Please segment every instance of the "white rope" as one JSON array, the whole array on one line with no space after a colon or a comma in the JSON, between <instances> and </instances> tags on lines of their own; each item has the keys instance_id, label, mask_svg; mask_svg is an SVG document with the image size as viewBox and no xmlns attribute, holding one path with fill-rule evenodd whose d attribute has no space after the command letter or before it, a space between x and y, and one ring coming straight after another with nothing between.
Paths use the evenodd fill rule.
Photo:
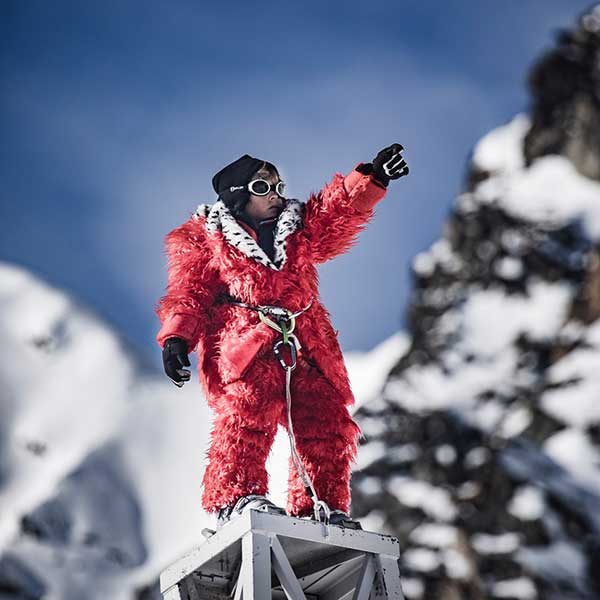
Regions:
<instances>
[{"instance_id":1,"label":"white rope","mask_svg":"<svg viewBox=\"0 0 600 600\"><path fill-rule=\"evenodd\" d=\"M321 521L320 509L322 508L325 516L325 523L329 522L330 515L331 511L326 503L318 498L318 495L311 479L307 472L305 467L297 450L295 435L293 428L291 409L291 375L293 367L288 366L286 369L286 397L287 411L288 437L290 445L291 456L299 476L303 482L306 489L310 491L311 498L313 502L315 519Z\"/></svg>"}]
</instances>

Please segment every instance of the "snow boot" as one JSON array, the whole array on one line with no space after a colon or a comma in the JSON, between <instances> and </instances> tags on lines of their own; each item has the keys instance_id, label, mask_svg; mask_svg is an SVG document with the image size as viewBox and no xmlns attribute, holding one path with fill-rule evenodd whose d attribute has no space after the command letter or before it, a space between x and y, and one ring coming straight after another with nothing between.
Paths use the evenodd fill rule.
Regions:
<instances>
[{"instance_id":1,"label":"snow boot","mask_svg":"<svg viewBox=\"0 0 600 600\"><path fill-rule=\"evenodd\" d=\"M217 514L217 531L229 522L240 516L248 510L257 510L267 512L271 514L287 515L286 511L282 508L277 506L265 496L261 495L251 494L238 499L235 504L220 509Z\"/></svg>"},{"instance_id":2,"label":"snow boot","mask_svg":"<svg viewBox=\"0 0 600 600\"><path fill-rule=\"evenodd\" d=\"M362 530L362 527L359 521L352 519L349 515L344 512L340 510L332 510L330 516L329 523L332 525L339 525L346 528L351 529L358 529Z\"/></svg>"},{"instance_id":3,"label":"snow boot","mask_svg":"<svg viewBox=\"0 0 600 600\"><path fill-rule=\"evenodd\" d=\"M341 510L340 509L330 510L329 525L336 525L344 527L348 529L362 530L362 527L359 521L352 519L348 514ZM321 521L325 521L325 514L322 508L320 511ZM302 517L311 520L316 520L313 513L310 516Z\"/></svg>"}]
</instances>

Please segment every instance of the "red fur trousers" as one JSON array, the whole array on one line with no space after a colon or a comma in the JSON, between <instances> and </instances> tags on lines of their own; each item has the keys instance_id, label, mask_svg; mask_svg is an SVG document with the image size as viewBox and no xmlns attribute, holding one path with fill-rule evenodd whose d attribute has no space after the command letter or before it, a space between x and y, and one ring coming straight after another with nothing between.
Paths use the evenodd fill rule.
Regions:
<instances>
[{"instance_id":1,"label":"red fur trousers","mask_svg":"<svg viewBox=\"0 0 600 600\"><path fill-rule=\"evenodd\" d=\"M204 476L202 504L205 510L212 512L233 503L242 496L249 494L266 494L268 490L268 477L265 464L279 425L287 428L287 414L285 395L285 372L270 352L253 362L242 378L225 386L221 395L209 397L208 402L215 414L211 445L208 454L209 462ZM360 431L336 390L315 366L299 357L297 368L292 373L292 420L298 451L319 496L333 509L348 511L350 500L350 482L351 466L356 456L358 439ZM312 513L312 502L290 459L287 510L288 514L304 516Z\"/></svg>"}]
</instances>

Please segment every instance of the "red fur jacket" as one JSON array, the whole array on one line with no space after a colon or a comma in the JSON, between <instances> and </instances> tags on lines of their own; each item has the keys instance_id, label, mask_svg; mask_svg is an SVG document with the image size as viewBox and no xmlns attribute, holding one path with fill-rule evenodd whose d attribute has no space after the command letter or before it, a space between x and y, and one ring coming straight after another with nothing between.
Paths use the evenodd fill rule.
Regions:
<instances>
[{"instance_id":1,"label":"red fur jacket","mask_svg":"<svg viewBox=\"0 0 600 600\"><path fill-rule=\"evenodd\" d=\"M208 393L221 393L224 385L243 377L254 357L270 350L279 334L259 320L257 312L221 301L228 294L237 300L254 305L279 305L295 312L304 308L313 300L311 307L297 318L295 333L302 346L301 352L319 368L350 404L354 402L340 348L327 311L320 301L316 266L348 250L371 218L376 204L386 194L386 188L369 175L353 170L347 177L339 173L317 194L312 193L306 203L289 199L279 217L274 234L274 257L272 262L245 228L238 222L220 200L211 205L201 205L191 219L166 235L166 249L169 265L167 294L159 301L156 311L162 325L156 339L161 348L168 337L180 337L187 341L189 350L197 350L201 383Z\"/></svg>"}]
</instances>

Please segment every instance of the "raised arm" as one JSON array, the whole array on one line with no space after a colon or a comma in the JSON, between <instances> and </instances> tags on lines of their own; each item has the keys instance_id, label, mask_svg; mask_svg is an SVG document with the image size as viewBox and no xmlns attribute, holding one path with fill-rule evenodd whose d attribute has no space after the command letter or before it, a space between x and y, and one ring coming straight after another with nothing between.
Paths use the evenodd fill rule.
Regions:
<instances>
[{"instance_id":1,"label":"raised arm","mask_svg":"<svg viewBox=\"0 0 600 600\"><path fill-rule=\"evenodd\" d=\"M341 173L336 173L331 181L317 194L311 194L304 208L304 231L314 262L322 263L349 250L356 241L358 235L371 219L375 205L385 196L387 185L391 179L396 179L408 173L408 168L400 153L403 147L398 144L394 144L380 152L372 163L359 163L350 174L344 177Z\"/></svg>"}]
</instances>

